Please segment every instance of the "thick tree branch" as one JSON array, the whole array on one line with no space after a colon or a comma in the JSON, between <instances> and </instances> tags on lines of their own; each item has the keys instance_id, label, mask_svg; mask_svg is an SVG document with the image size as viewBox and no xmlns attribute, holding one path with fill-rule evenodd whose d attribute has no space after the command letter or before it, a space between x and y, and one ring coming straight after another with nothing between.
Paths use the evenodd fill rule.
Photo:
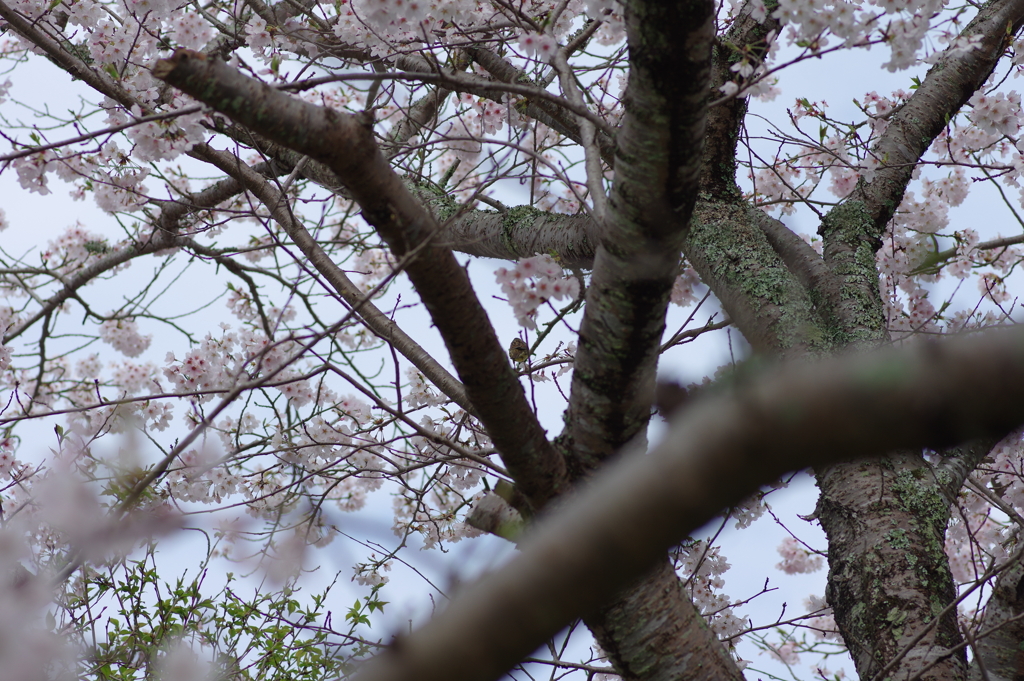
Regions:
<instances>
[{"instance_id":1,"label":"thick tree branch","mask_svg":"<svg viewBox=\"0 0 1024 681\"><path fill-rule=\"evenodd\" d=\"M418 251L405 269L445 342L474 409L516 481L538 506L561 491L564 481L564 461L546 439L465 272L448 249L437 246L438 226L428 211L411 195L377 148L371 129L372 121L367 114L350 115L302 102L244 75L217 60L209 60L194 51L178 50L171 59L158 61L153 74L210 105L214 109L278 143L325 163L343 182L363 211L364 218L377 229L398 259Z\"/></svg>"},{"instance_id":2,"label":"thick tree branch","mask_svg":"<svg viewBox=\"0 0 1024 681\"><path fill-rule=\"evenodd\" d=\"M829 539L830 575L827 597L861 676L868 678L895 664L896 677L923 676L928 679L962 678L967 664L962 653L944 655L941 650L962 650L960 632L951 613L931 628L936 606L951 603L955 593L947 557L942 549L949 510L948 488L927 474L927 465L917 452L905 452L866 472L860 464L835 465L816 470L821 495L819 519ZM824 238L824 258L841 291L835 315L842 320L838 340L853 347L886 343L888 336L879 289L875 255L886 225L901 201L918 161L949 120L984 82L1005 50L1007 38L1018 31L1024 18L1024 3L1020 0L994 0L986 4L961 35L980 38L980 47L966 51L949 50L937 63L904 106L893 116L871 153L882 164L871 183L861 182L851 195L824 217L819 232ZM905 534L893 536L891 522ZM899 613L899 626L890 618L893 612ZM911 552L898 548L905 542Z\"/></svg>"},{"instance_id":3,"label":"thick tree branch","mask_svg":"<svg viewBox=\"0 0 1024 681\"><path fill-rule=\"evenodd\" d=\"M614 186L609 200L580 331L565 432L559 439L574 478L587 477L621 446L635 437L641 440L651 412L656 367L663 335L669 295L679 267L681 250L698 191L714 25L714 2L703 0L669 3L652 0L626 3L630 76L624 100L624 113L617 139ZM708 629L667 565L663 565L588 617L586 622L625 678L666 679L738 679L742 676L724 648Z\"/></svg>"},{"instance_id":4,"label":"thick tree branch","mask_svg":"<svg viewBox=\"0 0 1024 681\"><path fill-rule=\"evenodd\" d=\"M936 480L945 493L946 498L951 508L959 501L959 495L969 477L1006 434L981 439L941 451L942 460L934 466Z\"/></svg>"},{"instance_id":5,"label":"thick tree branch","mask_svg":"<svg viewBox=\"0 0 1024 681\"><path fill-rule=\"evenodd\" d=\"M755 214L757 225L765 235L772 248L782 259L788 269L796 277L806 290L825 323L831 328L846 328L857 323L855 318L848 316L848 310L843 306L839 281L814 249L779 220L757 210Z\"/></svg>"},{"instance_id":6,"label":"thick tree branch","mask_svg":"<svg viewBox=\"0 0 1024 681\"><path fill-rule=\"evenodd\" d=\"M587 215L569 215L555 214L526 206L516 207L503 213L489 210L468 209L435 185L425 183L417 184L406 179L406 185L442 225L436 244L470 255L507 260L515 260L540 254L556 254L564 267L591 269L593 263L598 225ZM281 172L288 173L306 156L234 125L217 129L240 143L252 146L279 164ZM323 163L308 158L301 171L303 177L329 190L351 199L340 178Z\"/></svg>"},{"instance_id":7,"label":"thick tree branch","mask_svg":"<svg viewBox=\"0 0 1024 681\"><path fill-rule=\"evenodd\" d=\"M701 200L685 247L688 260L712 289L747 340L758 350L777 357L792 357L807 352L818 353L829 348L824 328L832 311L838 307L838 282L814 251L779 222L741 202L741 193L735 181L737 145L747 109L747 98L735 97L708 111L708 126L700 179ZM718 88L736 76L730 66L744 59L759 65L767 48L766 37L780 25L770 14L760 23L752 16L753 4L745 2L727 33L715 43L712 62L712 94L718 94Z\"/></svg>"},{"instance_id":8,"label":"thick tree branch","mask_svg":"<svg viewBox=\"0 0 1024 681\"><path fill-rule=\"evenodd\" d=\"M826 593L861 678L884 678L894 671L896 677L942 680L964 678L966 661L956 619L955 590L944 551L946 526L965 480L1003 435L997 434L942 451L943 461L932 467L916 452L901 451L879 462L864 462L826 467L818 479L822 492L817 515L829 537L830 578ZM893 619L893 612L900 612L898 625Z\"/></svg>"},{"instance_id":9,"label":"thick tree branch","mask_svg":"<svg viewBox=\"0 0 1024 681\"><path fill-rule=\"evenodd\" d=\"M681 248L696 198L702 148L714 26L714 4L706 0L691 0L679 3L631 2L626 9L631 74L624 99L624 113L617 139L615 178L580 331L564 443L574 475L586 474L647 425L653 396L654 376L669 294L678 270Z\"/></svg>"},{"instance_id":10,"label":"thick tree branch","mask_svg":"<svg viewBox=\"0 0 1024 681\"><path fill-rule=\"evenodd\" d=\"M758 226L764 216L759 210L740 202L729 201L718 203L699 201L685 245L686 257L700 275L702 280L712 288L729 317L756 351L777 358L792 358L823 353L831 349L822 319L814 312L815 303L808 291L773 249L770 240Z\"/></svg>"},{"instance_id":11,"label":"thick tree branch","mask_svg":"<svg viewBox=\"0 0 1024 681\"><path fill-rule=\"evenodd\" d=\"M592 614L585 614L582 618L601 647L615 663L617 673L626 681L712 681L716 679L743 679L735 663L709 627L707 622L693 604L668 557L662 557L653 570L648 572L643 579L616 593Z\"/></svg>"},{"instance_id":12,"label":"thick tree branch","mask_svg":"<svg viewBox=\"0 0 1024 681\"><path fill-rule=\"evenodd\" d=\"M704 397L672 419L667 437L646 457L629 451L520 544L521 554L507 565L469 588L430 623L367 664L359 681L462 681L495 679L576 617L594 611L605 599L661 560L665 551L721 511L788 471L904 449L944 447L981 436L1002 434L1024 422L1024 332L1017 330L935 342L870 355L780 366L741 388Z\"/></svg>"},{"instance_id":13,"label":"thick tree branch","mask_svg":"<svg viewBox=\"0 0 1024 681\"><path fill-rule=\"evenodd\" d=\"M859 320L849 331L855 344L873 344L886 337L874 255L880 246L885 227L899 205L918 162L948 121L984 83L1003 54L1008 40L1019 31L1024 21L1024 0L989 0L962 32L962 36L981 39L978 48L965 51L951 48L933 67L906 103L892 118L871 152L881 165L870 183L861 182L845 200L826 215L819 229L824 241L824 258L841 283L843 294L841 317Z\"/></svg>"},{"instance_id":14,"label":"thick tree branch","mask_svg":"<svg viewBox=\"0 0 1024 681\"><path fill-rule=\"evenodd\" d=\"M974 681L1006 681L1020 678L1022 667L1021 643L1024 639L1024 563L1019 558L1000 573L986 606L974 648L975 658L972 665L970 678Z\"/></svg>"},{"instance_id":15,"label":"thick tree branch","mask_svg":"<svg viewBox=\"0 0 1024 681\"><path fill-rule=\"evenodd\" d=\"M736 151L748 104L746 97L734 97L709 110L703 164L700 180L700 188L703 193L723 199L727 197L738 197L740 193L735 181L736 169ZM737 77L730 67L747 57L755 67L760 64L767 49L765 40L771 31L779 31L779 21L773 17L770 9L763 22L759 22L751 16L753 4L747 1L741 8L732 25L723 37L716 41L713 54L711 92L711 97L720 96L720 86Z\"/></svg>"},{"instance_id":16,"label":"thick tree branch","mask_svg":"<svg viewBox=\"0 0 1024 681\"><path fill-rule=\"evenodd\" d=\"M928 681L964 678L967 660L963 654L947 654L961 642L954 608L950 608L938 622L934 622L937 610L953 602L956 592L943 547L951 506L939 478L917 450L899 450L880 460L816 467L820 495L817 516L828 538L829 576L825 594L861 679L874 679L884 667L893 664L891 678L909 679L925 668L931 668L922 678Z\"/></svg>"},{"instance_id":17,"label":"thick tree branch","mask_svg":"<svg viewBox=\"0 0 1024 681\"><path fill-rule=\"evenodd\" d=\"M567 215L555 214L526 206L515 207L506 212L479 210L465 210L450 198L424 187L414 187L414 191L438 219L451 214L442 226L441 242L455 250L472 255L507 260L514 260L539 254L554 254L565 268L592 268L597 235L596 223L587 215Z\"/></svg>"}]
</instances>

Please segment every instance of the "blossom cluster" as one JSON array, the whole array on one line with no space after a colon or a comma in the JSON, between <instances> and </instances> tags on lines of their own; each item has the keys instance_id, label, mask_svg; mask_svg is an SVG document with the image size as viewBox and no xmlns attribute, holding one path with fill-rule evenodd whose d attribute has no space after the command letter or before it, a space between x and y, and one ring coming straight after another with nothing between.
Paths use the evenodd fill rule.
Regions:
<instances>
[{"instance_id":1,"label":"blossom cluster","mask_svg":"<svg viewBox=\"0 0 1024 681\"><path fill-rule=\"evenodd\" d=\"M63 274L69 274L83 267L89 262L100 258L111 250L111 246L104 235L86 230L82 225L77 223L68 228L56 239L49 242L47 247L40 255L41 260L47 265L53 267Z\"/></svg>"},{"instance_id":2,"label":"blossom cluster","mask_svg":"<svg viewBox=\"0 0 1024 681\"><path fill-rule=\"evenodd\" d=\"M720 592L724 585L723 574L732 567L722 555L718 546L710 546L705 540L697 540L676 548L673 553L677 566L677 570L685 582L687 590L699 612L706 618L713 632L721 639L728 639L740 632L744 627L745 623L743 619L735 615L730 598Z\"/></svg>"},{"instance_id":3,"label":"blossom cluster","mask_svg":"<svg viewBox=\"0 0 1024 681\"><path fill-rule=\"evenodd\" d=\"M701 285L697 272L691 267L688 266L683 268L680 273L674 281L670 296L670 302L681 307L686 307L697 301L696 291Z\"/></svg>"},{"instance_id":4,"label":"blossom cluster","mask_svg":"<svg viewBox=\"0 0 1024 681\"><path fill-rule=\"evenodd\" d=\"M240 476L231 472L223 465L218 465L209 452L200 453L196 450L190 450L179 457L180 466L171 470L165 478L165 488L171 497L181 502L218 503L224 498L237 492L242 482Z\"/></svg>"},{"instance_id":5,"label":"blossom cluster","mask_svg":"<svg viewBox=\"0 0 1024 681\"><path fill-rule=\"evenodd\" d=\"M562 268L549 255L544 254L520 260L512 269L502 267L495 271L496 280L507 298L520 325L526 328L535 329L537 309L549 300L575 300L579 297L580 289L578 280L572 276L566 276Z\"/></svg>"},{"instance_id":6,"label":"blossom cluster","mask_svg":"<svg viewBox=\"0 0 1024 681\"><path fill-rule=\"evenodd\" d=\"M408 383L406 399L411 407L438 406L446 402L447 398L433 387L422 373L413 367L407 367L405 373Z\"/></svg>"},{"instance_id":7,"label":"blossom cluster","mask_svg":"<svg viewBox=\"0 0 1024 681\"><path fill-rule=\"evenodd\" d=\"M137 357L147 350L152 340L152 335L143 335L139 333L137 322L133 319L111 319L101 323L99 329L99 335L102 340L123 354L129 357Z\"/></svg>"},{"instance_id":8,"label":"blossom cluster","mask_svg":"<svg viewBox=\"0 0 1024 681\"><path fill-rule=\"evenodd\" d=\"M1019 119L1021 108L1021 101L1020 96L1016 91L987 94L979 91L973 95L969 101L971 109L970 118L973 124L980 130L985 133L996 136L1012 136L1017 134L1021 127Z\"/></svg>"},{"instance_id":9,"label":"blossom cluster","mask_svg":"<svg viewBox=\"0 0 1024 681\"><path fill-rule=\"evenodd\" d=\"M262 333L251 329L243 329L238 332L225 332L218 339L209 333L198 346L189 351L181 361L172 353L168 353L163 374L172 384L176 392L191 395L200 403L214 399L216 392L230 389L240 382L267 372L276 372L273 382L285 396L295 396L304 402L311 398L310 388L305 381L297 379L297 371L292 368L281 370L291 360L294 341L273 342Z\"/></svg>"},{"instance_id":10,"label":"blossom cluster","mask_svg":"<svg viewBox=\"0 0 1024 681\"><path fill-rule=\"evenodd\" d=\"M801 574L814 572L821 569L823 562L822 557L810 551L794 537L790 536L785 538L777 549L783 560L777 565L778 569L788 574Z\"/></svg>"},{"instance_id":11,"label":"blossom cluster","mask_svg":"<svg viewBox=\"0 0 1024 681\"><path fill-rule=\"evenodd\" d=\"M828 46L828 34L838 37L847 46L868 45L877 40L884 40L890 48L890 59L883 65L890 71L902 70L913 66L922 60L935 61L935 53L921 56L926 35L932 27L932 19L940 13L942 6L941 0L910 0L903 2L892 0L871 0L867 3L849 2L845 0L781 0L773 15L787 25L790 42L809 45L816 51ZM977 49L976 41L962 40L946 32L942 36L952 51L966 51Z\"/></svg>"},{"instance_id":12,"label":"blossom cluster","mask_svg":"<svg viewBox=\"0 0 1024 681\"><path fill-rule=\"evenodd\" d=\"M532 32L525 32L520 34L518 40L518 44L520 48L526 56L536 56L544 61L551 61L558 48L557 42L553 36L547 34Z\"/></svg>"},{"instance_id":13,"label":"blossom cluster","mask_svg":"<svg viewBox=\"0 0 1024 681\"><path fill-rule=\"evenodd\" d=\"M958 502L958 511L951 520L946 536L946 551L954 578L958 583L969 584L977 580L995 565L1005 560L1008 555L1008 548L1016 544L1014 528L993 514L989 499L968 487L962 492ZM1024 513L1024 432L1017 428L994 447L983 465L972 476L975 481L1013 512Z\"/></svg>"}]
</instances>

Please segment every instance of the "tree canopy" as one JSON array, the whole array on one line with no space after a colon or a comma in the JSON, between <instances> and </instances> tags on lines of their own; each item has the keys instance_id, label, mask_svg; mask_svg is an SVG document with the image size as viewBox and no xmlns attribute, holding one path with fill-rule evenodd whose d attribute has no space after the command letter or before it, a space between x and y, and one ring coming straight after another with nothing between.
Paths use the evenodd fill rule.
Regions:
<instances>
[{"instance_id":1,"label":"tree canopy","mask_svg":"<svg viewBox=\"0 0 1024 681\"><path fill-rule=\"evenodd\" d=\"M969 3L820 0L660 1L264 0L0 0L2 181L9 218L0 213L0 383L6 394L0 420L0 663L6 678L496 679L506 674L653 679L736 679L765 673L741 652L753 643L795 678L832 678L842 667L864 679L1016 678L1024 566L1018 533L1024 522L1024 340L1015 325L1015 271L1023 255L1019 76L1024 0ZM828 568L827 588L800 615L749 615L751 601L723 591L728 562L706 527L750 527L801 469L814 476L820 496L811 516L786 520L780 570L795 575ZM400 637L371 628L389 602L391 567L487 533L516 544L518 556L477 584L442 594L433 622ZM857 77L837 84L854 106L838 112L803 92L797 69L811 61L839 71L864 63L904 79L904 89L865 92ZM358 563L336 577L366 587L354 605L339 610L331 591L302 591L308 571L343 542L363 542ZM65 193L92 206L51 237L18 203ZM350 536L348 518L390 495L392 544ZM174 574L173 541L199 531L207 547L190 573ZM729 361L690 382L658 374L659 363L701 365L711 353ZM827 547L804 542L797 521L821 526ZM960 209L983 196L1001 204L969 219ZM781 96L795 102L781 116L764 106ZM728 556L765 570L764 556ZM648 444L652 423L666 434Z\"/></svg>"}]
</instances>

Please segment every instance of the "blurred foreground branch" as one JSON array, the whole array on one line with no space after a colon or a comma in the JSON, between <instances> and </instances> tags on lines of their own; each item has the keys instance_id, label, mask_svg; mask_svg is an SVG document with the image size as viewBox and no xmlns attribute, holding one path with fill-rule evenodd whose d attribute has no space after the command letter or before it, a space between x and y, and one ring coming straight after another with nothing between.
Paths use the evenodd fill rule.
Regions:
<instances>
[{"instance_id":1,"label":"blurred foreground branch","mask_svg":"<svg viewBox=\"0 0 1024 681\"><path fill-rule=\"evenodd\" d=\"M1002 436L1024 421L1024 331L1015 330L920 344L914 347L813 363L788 363L696 401L672 419L667 437L647 455L628 451L521 543L521 556L462 592L443 613L366 665L359 681L431 680L458 681L496 679L565 626L641 576L669 549L719 513L785 472L909 448L939 448L982 436Z\"/></svg>"}]
</instances>

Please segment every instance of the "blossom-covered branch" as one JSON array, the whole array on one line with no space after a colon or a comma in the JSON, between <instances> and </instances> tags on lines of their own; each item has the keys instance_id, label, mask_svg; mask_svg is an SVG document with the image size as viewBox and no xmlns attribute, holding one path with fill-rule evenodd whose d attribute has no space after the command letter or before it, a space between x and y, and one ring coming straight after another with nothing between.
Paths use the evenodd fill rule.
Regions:
<instances>
[{"instance_id":1,"label":"blossom-covered branch","mask_svg":"<svg viewBox=\"0 0 1024 681\"><path fill-rule=\"evenodd\" d=\"M266 205L275 219L318 271L329 283L354 313L362 319L372 331L399 351L444 393L468 412L473 413L473 408L461 384L393 321L387 318L328 256L301 224L296 221L282 194L257 173L230 154L203 146L193 148L193 154L208 161L236 179Z\"/></svg>"},{"instance_id":2,"label":"blossom-covered branch","mask_svg":"<svg viewBox=\"0 0 1024 681\"><path fill-rule=\"evenodd\" d=\"M486 426L509 469L526 492L539 506L555 495L563 483L564 467L561 456L550 447L516 379L465 274L448 249L437 246L438 226L384 160L369 131L370 114L347 115L301 102L243 75L221 62L187 50L178 50L172 58L158 62L153 74L275 141L327 164L344 182L369 222L376 227L397 257L423 249L407 266L409 277L426 304L446 344L475 411Z\"/></svg>"}]
</instances>

